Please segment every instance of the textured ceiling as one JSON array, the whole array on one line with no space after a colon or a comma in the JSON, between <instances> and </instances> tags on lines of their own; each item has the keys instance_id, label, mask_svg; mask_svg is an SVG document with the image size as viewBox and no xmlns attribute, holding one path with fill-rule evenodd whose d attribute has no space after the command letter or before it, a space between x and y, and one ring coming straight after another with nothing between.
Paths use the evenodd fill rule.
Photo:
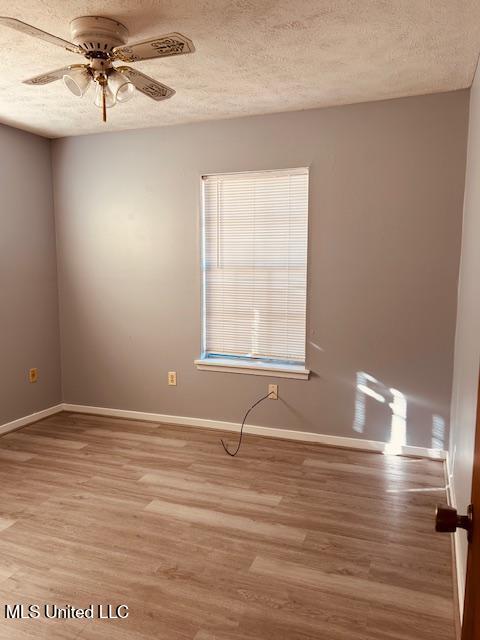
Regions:
<instances>
[{"instance_id":1,"label":"textured ceiling","mask_svg":"<svg viewBox=\"0 0 480 640\"><path fill-rule=\"evenodd\" d=\"M0 0L0 14L14 17L69 40L69 21L80 15L101 15L118 19L129 28L131 42L175 31L183 33L193 40L197 51L191 55L135 63L135 67L177 90L173 99L157 103L138 93L132 101L109 110L109 123L101 123L99 110L93 105L93 91L81 99L69 94L61 81L44 86L28 86L21 83L23 79L69 64L83 62L80 56L6 28L0 27L0 50L3 62L0 77L0 121L51 137L136 128L343 104L459 89L470 86L480 46L480 1L471 0L132 0L75 1L71 0Z\"/></svg>"}]
</instances>

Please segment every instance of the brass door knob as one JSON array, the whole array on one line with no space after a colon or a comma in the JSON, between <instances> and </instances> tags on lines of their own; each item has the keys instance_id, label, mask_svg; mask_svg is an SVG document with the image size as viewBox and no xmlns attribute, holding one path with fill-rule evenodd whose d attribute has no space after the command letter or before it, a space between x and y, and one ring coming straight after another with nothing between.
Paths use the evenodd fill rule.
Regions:
<instances>
[{"instance_id":1,"label":"brass door knob","mask_svg":"<svg viewBox=\"0 0 480 640\"><path fill-rule=\"evenodd\" d=\"M472 505L469 505L467 515L463 516L458 514L456 509L446 504L437 505L435 523L435 530L438 532L446 532L453 533L459 528L466 529L468 536L468 541L471 542L473 527L473 509Z\"/></svg>"}]
</instances>

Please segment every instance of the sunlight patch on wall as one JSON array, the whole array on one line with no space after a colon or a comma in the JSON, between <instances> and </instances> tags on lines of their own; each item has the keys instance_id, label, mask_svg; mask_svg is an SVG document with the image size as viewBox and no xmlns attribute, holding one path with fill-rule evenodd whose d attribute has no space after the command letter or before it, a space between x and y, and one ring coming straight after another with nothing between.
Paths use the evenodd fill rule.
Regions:
<instances>
[{"instance_id":1,"label":"sunlight patch on wall","mask_svg":"<svg viewBox=\"0 0 480 640\"><path fill-rule=\"evenodd\" d=\"M353 424L353 430L364 435L367 424L367 415L368 403L373 400L389 408L391 414L386 416L390 424L390 430L384 450L385 454L397 455L402 454L407 443L407 398L400 390L388 386L365 371L357 371L356 376L356 386L355 409ZM445 420L442 416L435 414L432 417L432 440L431 451L443 451L445 444L445 437L446 425Z\"/></svg>"},{"instance_id":2,"label":"sunlight patch on wall","mask_svg":"<svg viewBox=\"0 0 480 640\"><path fill-rule=\"evenodd\" d=\"M400 454L404 445L406 445L407 403L405 395L396 389L390 387L389 392L392 394L393 398L392 402L388 405L392 412L391 421L391 426L390 439L385 448L384 453L396 455Z\"/></svg>"},{"instance_id":3,"label":"sunlight patch on wall","mask_svg":"<svg viewBox=\"0 0 480 640\"><path fill-rule=\"evenodd\" d=\"M445 441L445 420L441 416L434 414L432 417L432 445L431 445L433 449L444 449Z\"/></svg>"},{"instance_id":4,"label":"sunlight patch on wall","mask_svg":"<svg viewBox=\"0 0 480 640\"><path fill-rule=\"evenodd\" d=\"M364 431L366 420L366 396L370 396L379 402L385 402L384 397L368 386L369 383L376 384L380 384L376 378L365 372L361 371L356 373L356 389L355 414L353 426L353 430L359 433L363 433Z\"/></svg>"},{"instance_id":5,"label":"sunlight patch on wall","mask_svg":"<svg viewBox=\"0 0 480 640\"><path fill-rule=\"evenodd\" d=\"M385 447L384 453L395 455L401 453L404 445L406 445L407 425L407 401L405 395L395 388L391 388L379 381L372 375L363 371L359 371L356 375L356 389L355 412L353 426L353 430L359 433L364 433L366 424L367 400L369 398L386 405L389 395L392 399L387 405L391 411L390 426L390 435Z\"/></svg>"}]
</instances>

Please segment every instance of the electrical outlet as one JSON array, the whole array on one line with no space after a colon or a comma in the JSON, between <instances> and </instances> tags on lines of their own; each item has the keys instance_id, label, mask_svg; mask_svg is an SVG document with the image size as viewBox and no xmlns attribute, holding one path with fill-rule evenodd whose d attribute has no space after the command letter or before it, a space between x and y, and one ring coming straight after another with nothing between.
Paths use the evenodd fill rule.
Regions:
<instances>
[{"instance_id":1,"label":"electrical outlet","mask_svg":"<svg viewBox=\"0 0 480 640\"><path fill-rule=\"evenodd\" d=\"M36 383L38 380L38 369L36 368L30 368L28 374L28 378L30 383Z\"/></svg>"},{"instance_id":2,"label":"electrical outlet","mask_svg":"<svg viewBox=\"0 0 480 640\"><path fill-rule=\"evenodd\" d=\"M171 386L176 386L177 384L177 375L175 371L172 371L168 372L168 385Z\"/></svg>"},{"instance_id":3,"label":"electrical outlet","mask_svg":"<svg viewBox=\"0 0 480 640\"><path fill-rule=\"evenodd\" d=\"M278 399L278 385L274 384L269 384L268 387L269 399L276 400Z\"/></svg>"}]
</instances>

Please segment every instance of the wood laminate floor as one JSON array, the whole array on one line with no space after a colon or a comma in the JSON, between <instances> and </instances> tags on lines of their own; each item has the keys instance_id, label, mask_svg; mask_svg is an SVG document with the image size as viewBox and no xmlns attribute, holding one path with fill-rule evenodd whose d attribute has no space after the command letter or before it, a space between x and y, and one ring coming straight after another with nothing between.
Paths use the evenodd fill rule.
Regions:
<instances>
[{"instance_id":1,"label":"wood laminate floor","mask_svg":"<svg viewBox=\"0 0 480 640\"><path fill-rule=\"evenodd\" d=\"M453 593L449 536L433 533L433 505L445 499L442 463L324 447L317 445L246 436L240 455L235 460L225 455L220 444L221 432L63 413L0 438L0 640L454 640ZM130 613L126 620L5 620L3 608L6 603L74 605L83 608L92 603L128 604ZM224 434L233 444L234 435Z\"/></svg>"}]
</instances>

